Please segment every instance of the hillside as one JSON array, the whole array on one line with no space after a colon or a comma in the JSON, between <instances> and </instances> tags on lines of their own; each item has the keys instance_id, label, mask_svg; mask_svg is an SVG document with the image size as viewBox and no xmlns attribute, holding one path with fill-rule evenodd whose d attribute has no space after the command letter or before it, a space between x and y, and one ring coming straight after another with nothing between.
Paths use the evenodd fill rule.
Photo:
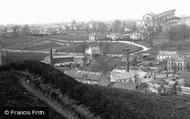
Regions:
<instances>
[{"instance_id":1,"label":"hillside","mask_svg":"<svg viewBox=\"0 0 190 119\"><path fill-rule=\"evenodd\" d=\"M46 108L49 111L48 116L49 114L49 119L59 119L63 118L64 119L63 117L51 108L45 103L34 96L23 87L19 82L20 79L19 79L18 75L21 75L21 73L19 74L12 70L10 71L1 71L0 74L0 107L42 107ZM34 117L27 116L28 119L34 119ZM3 112L0 112L0 116L2 113ZM3 119L2 116L1 118Z\"/></svg>"},{"instance_id":2,"label":"hillside","mask_svg":"<svg viewBox=\"0 0 190 119\"><path fill-rule=\"evenodd\" d=\"M11 70L18 71L24 71L30 73L27 75L34 75L33 79L39 78L41 82L52 85L54 87L60 90L60 93L68 98L68 102L72 100L74 101L75 108L71 105L69 106L77 110L78 108L78 114L82 109L84 117L84 112L88 112L86 116L89 114L93 114L93 117L98 117L104 119L147 119L177 119L186 118L184 119L190 118L190 113L189 115L190 107L190 100L188 96L160 96L147 93L142 93L134 91L125 90L99 86L93 85L88 85L79 83L70 77L55 69L45 64L38 61L27 60L25 61L21 61L8 64L0 67L1 77L1 81L9 76L10 81L9 79L6 83L7 86L1 87L1 96L4 96L4 100L7 100L7 98L2 90L6 90L8 86L16 87L20 90L24 90L22 86L18 87L20 85L15 85L18 79L14 77L14 75L5 75L4 71L5 73L9 72L11 74ZM4 72L4 77L1 76ZM63 106L66 101L63 101ZM12 95L11 93L6 95ZM16 102L20 102L17 99Z\"/></svg>"}]
</instances>

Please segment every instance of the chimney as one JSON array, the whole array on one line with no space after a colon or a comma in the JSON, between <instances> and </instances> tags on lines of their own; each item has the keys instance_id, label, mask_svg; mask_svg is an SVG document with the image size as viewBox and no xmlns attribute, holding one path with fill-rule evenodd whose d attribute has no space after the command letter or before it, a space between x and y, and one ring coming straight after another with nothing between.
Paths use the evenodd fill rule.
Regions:
<instances>
[{"instance_id":1,"label":"chimney","mask_svg":"<svg viewBox=\"0 0 190 119\"><path fill-rule=\"evenodd\" d=\"M49 53L50 61L50 65L53 66L53 58L52 49L50 49L50 55Z\"/></svg>"},{"instance_id":2,"label":"chimney","mask_svg":"<svg viewBox=\"0 0 190 119\"><path fill-rule=\"evenodd\" d=\"M125 50L124 48L126 59L126 71L129 72L129 49L127 49Z\"/></svg>"},{"instance_id":3,"label":"chimney","mask_svg":"<svg viewBox=\"0 0 190 119\"><path fill-rule=\"evenodd\" d=\"M2 48L0 44L0 64L1 66L3 62L2 61Z\"/></svg>"}]
</instances>

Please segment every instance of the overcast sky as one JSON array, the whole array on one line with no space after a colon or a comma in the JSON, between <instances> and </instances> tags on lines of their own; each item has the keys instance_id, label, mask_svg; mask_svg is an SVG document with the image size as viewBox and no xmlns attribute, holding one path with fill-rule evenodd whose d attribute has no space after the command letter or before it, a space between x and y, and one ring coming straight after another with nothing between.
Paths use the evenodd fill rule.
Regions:
<instances>
[{"instance_id":1,"label":"overcast sky","mask_svg":"<svg viewBox=\"0 0 190 119\"><path fill-rule=\"evenodd\" d=\"M98 20L110 20L119 19L123 20L132 19L141 19L144 14L152 12L155 13L159 13L168 10L172 9L176 9L176 13L178 16L185 15L190 15L190 0L0 0L0 24L5 24L14 23L18 24L27 23L31 24L32 23L42 23L61 22L65 22L70 21L74 19L77 21L81 21Z\"/></svg>"}]
</instances>

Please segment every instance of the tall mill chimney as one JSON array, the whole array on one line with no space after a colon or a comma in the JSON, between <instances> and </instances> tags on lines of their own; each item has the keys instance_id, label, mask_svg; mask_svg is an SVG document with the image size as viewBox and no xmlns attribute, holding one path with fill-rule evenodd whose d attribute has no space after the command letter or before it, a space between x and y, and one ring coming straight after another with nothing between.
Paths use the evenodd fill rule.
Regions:
<instances>
[{"instance_id":1,"label":"tall mill chimney","mask_svg":"<svg viewBox=\"0 0 190 119\"><path fill-rule=\"evenodd\" d=\"M49 53L50 61L50 65L53 66L53 58L52 49L50 49L50 55Z\"/></svg>"},{"instance_id":2,"label":"tall mill chimney","mask_svg":"<svg viewBox=\"0 0 190 119\"><path fill-rule=\"evenodd\" d=\"M124 49L126 58L126 67L125 68L128 73L129 71L129 49Z\"/></svg>"},{"instance_id":3,"label":"tall mill chimney","mask_svg":"<svg viewBox=\"0 0 190 119\"><path fill-rule=\"evenodd\" d=\"M4 64L3 63L2 58L2 48L0 44L0 65Z\"/></svg>"}]
</instances>

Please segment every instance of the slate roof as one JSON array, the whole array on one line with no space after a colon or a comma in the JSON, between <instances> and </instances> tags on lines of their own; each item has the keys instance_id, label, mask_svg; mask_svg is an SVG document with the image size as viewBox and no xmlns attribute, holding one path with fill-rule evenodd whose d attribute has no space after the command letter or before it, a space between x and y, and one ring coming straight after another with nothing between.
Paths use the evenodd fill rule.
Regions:
<instances>
[{"instance_id":1,"label":"slate roof","mask_svg":"<svg viewBox=\"0 0 190 119\"><path fill-rule=\"evenodd\" d=\"M173 56L177 55L177 51L159 51L158 55L165 56Z\"/></svg>"},{"instance_id":2,"label":"slate roof","mask_svg":"<svg viewBox=\"0 0 190 119\"><path fill-rule=\"evenodd\" d=\"M74 70L69 70L65 71L66 74L74 78L76 78L90 80L98 81L103 74L104 73L98 72L91 72L79 70L72 69Z\"/></svg>"},{"instance_id":3,"label":"slate roof","mask_svg":"<svg viewBox=\"0 0 190 119\"><path fill-rule=\"evenodd\" d=\"M134 78L134 73L132 72L127 72L124 70L118 70L116 69L111 72L109 73L111 73L110 76L110 81L112 82L116 82L123 79L129 79Z\"/></svg>"}]
</instances>

